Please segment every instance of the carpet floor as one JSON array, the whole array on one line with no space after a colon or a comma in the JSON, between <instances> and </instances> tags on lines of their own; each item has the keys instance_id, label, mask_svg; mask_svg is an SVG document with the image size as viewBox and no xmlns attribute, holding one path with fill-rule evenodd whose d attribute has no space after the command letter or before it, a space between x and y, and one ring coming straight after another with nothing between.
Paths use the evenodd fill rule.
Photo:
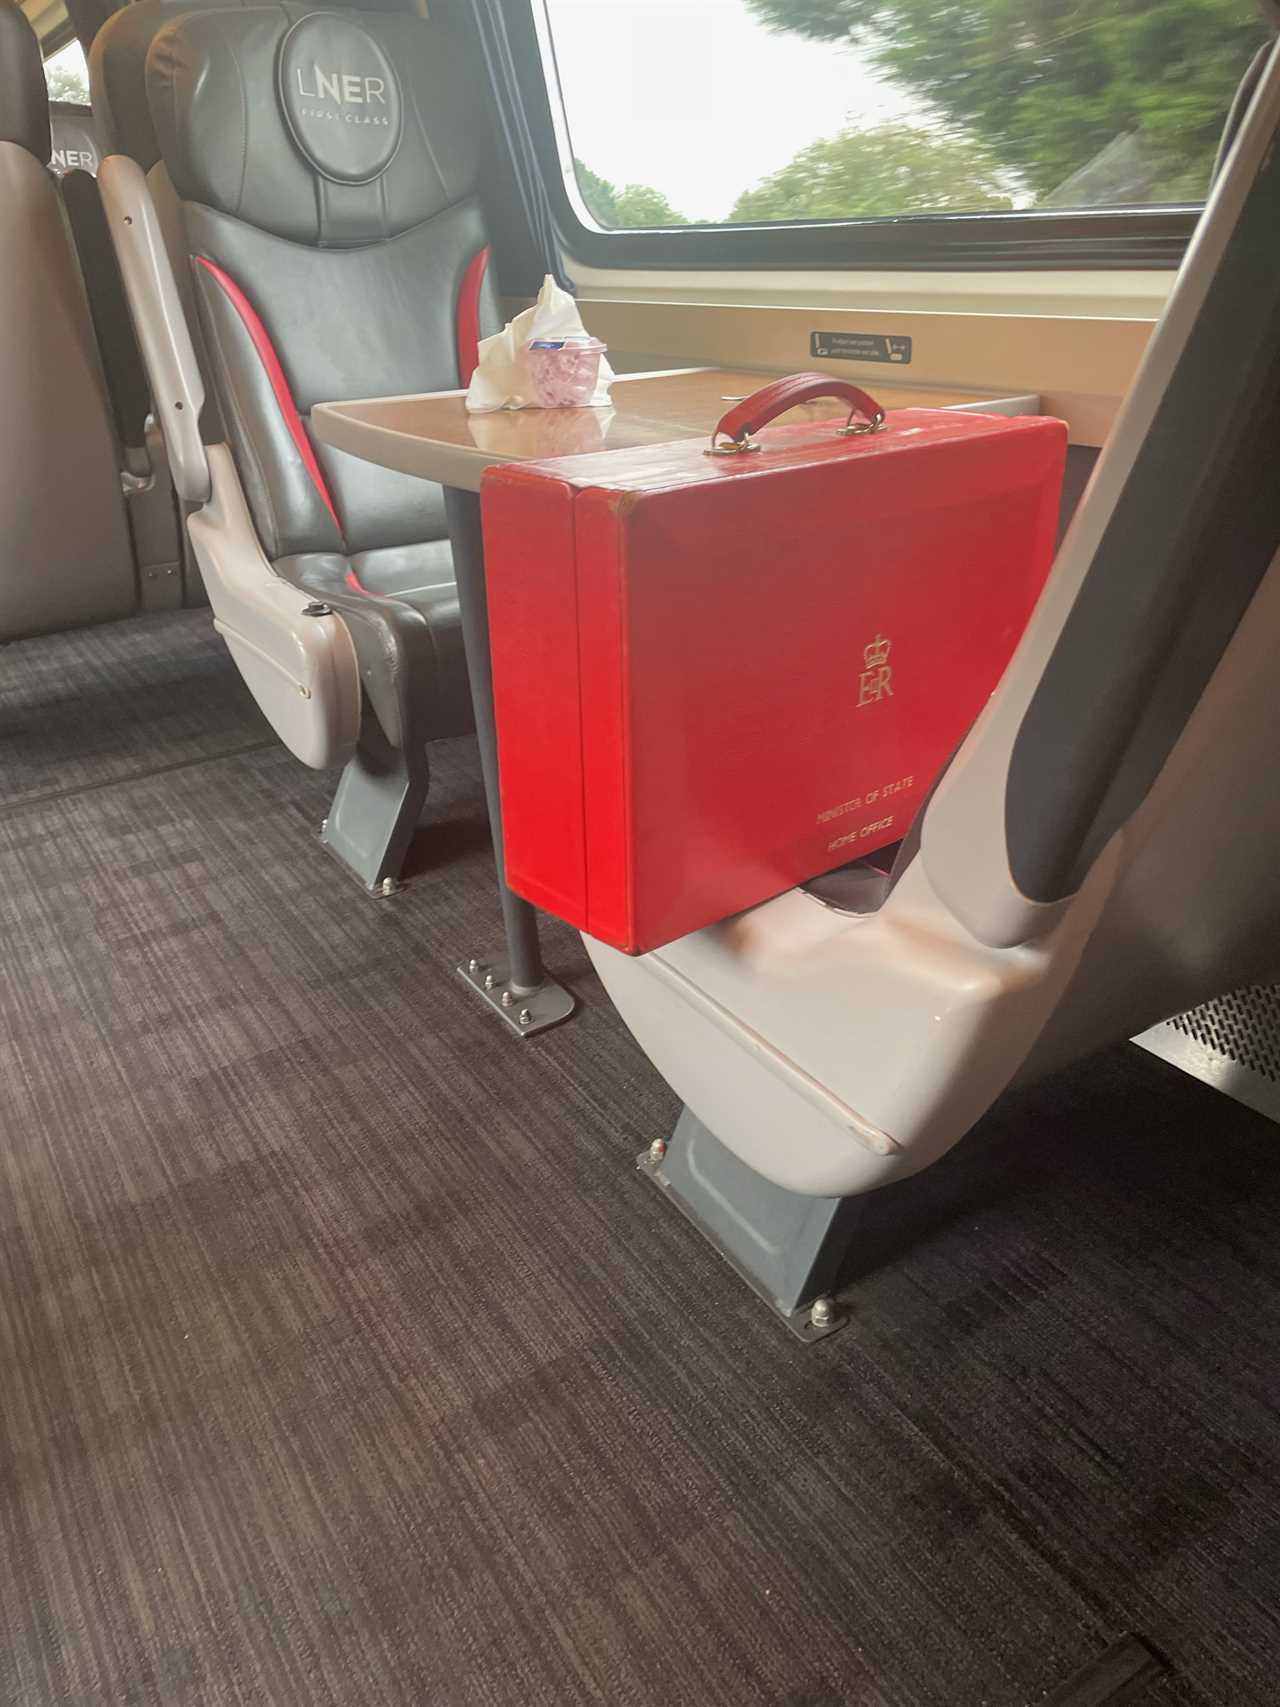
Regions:
<instances>
[{"instance_id":1,"label":"carpet floor","mask_svg":"<svg viewBox=\"0 0 1280 1707\"><path fill-rule=\"evenodd\" d=\"M573 1022L526 1045L506 1038L452 971L458 956L496 944L497 918L473 744L445 744L409 888L389 902L367 899L315 838L331 787L273 744L200 612L8 647L0 660L5 768L0 790L0 1702L19 1704L526 1707L1019 1707L1038 1702L1125 1630L1161 1649L1171 1669L1142 1707L1259 1707L1276 1702L1280 1657L1280 1153L1271 1125L1129 1048L1009 1098L941 1166L871 1201L847 1330L812 1349L794 1344L631 1166L638 1149L673 1124L675 1101L619 1024L571 931L547 930L548 961L582 1000Z\"/></svg>"},{"instance_id":2,"label":"carpet floor","mask_svg":"<svg viewBox=\"0 0 1280 1707\"><path fill-rule=\"evenodd\" d=\"M156 614L128 621L22 641L0 648L0 805L116 783L127 778L276 742L250 694L241 687L207 609Z\"/></svg>"}]
</instances>

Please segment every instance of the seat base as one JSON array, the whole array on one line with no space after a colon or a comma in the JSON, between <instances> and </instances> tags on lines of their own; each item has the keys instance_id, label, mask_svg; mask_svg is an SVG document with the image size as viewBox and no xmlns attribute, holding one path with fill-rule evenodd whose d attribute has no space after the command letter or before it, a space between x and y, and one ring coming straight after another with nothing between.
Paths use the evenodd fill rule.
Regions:
<instances>
[{"instance_id":1,"label":"seat base","mask_svg":"<svg viewBox=\"0 0 1280 1707\"><path fill-rule=\"evenodd\" d=\"M467 732L472 728L471 704L449 542L442 540L346 556L336 553L308 553L278 560L274 570L292 585L306 590L345 621L359 658L365 704L357 745L343 772L322 833L322 841L373 895L393 894L427 798L430 774L427 742Z\"/></svg>"},{"instance_id":2,"label":"seat base","mask_svg":"<svg viewBox=\"0 0 1280 1707\"><path fill-rule=\"evenodd\" d=\"M685 1106L669 1142L658 1141L638 1158L638 1169L660 1189L793 1334L807 1343L835 1333L849 1319L829 1295L854 1234L864 1199L806 1196L785 1190L747 1167Z\"/></svg>"},{"instance_id":3,"label":"seat base","mask_svg":"<svg viewBox=\"0 0 1280 1707\"><path fill-rule=\"evenodd\" d=\"M399 875L427 799L431 775L426 750L407 753L391 745L374 716L363 719L358 746L342 772L334 799L321 830L321 840L371 894L390 895L399 887Z\"/></svg>"}]
</instances>

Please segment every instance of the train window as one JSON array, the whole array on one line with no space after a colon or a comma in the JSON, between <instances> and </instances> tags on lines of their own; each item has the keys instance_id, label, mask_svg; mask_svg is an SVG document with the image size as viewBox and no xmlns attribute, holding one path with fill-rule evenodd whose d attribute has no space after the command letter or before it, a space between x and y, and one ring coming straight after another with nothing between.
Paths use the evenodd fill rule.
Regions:
<instances>
[{"instance_id":1,"label":"train window","mask_svg":"<svg viewBox=\"0 0 1280 1707\"><path fill-rule=\"evenodd\" d=\"M44 66L50 100L88 108L90 102L87 65L83 48L78 40L74 39L45 59Z\"/></svg>"},{"instance_id":2,"label":"train window","mask_svg":"<svg viewBox=\"0 0 1280 1707\"><path fill-rule=\"evenodd\" d=\"M1057 0L1027 0L1016 10L999 0L708 0L534 0L545 8L543 45L564 109L557 117L568 195L582 227L598 232L885 220L919 216L1187 208L1203 200L1220 130L1235 87L1264 32L1252 0L1091 0L1066 8Z\"/></svg>"}]
</instances>

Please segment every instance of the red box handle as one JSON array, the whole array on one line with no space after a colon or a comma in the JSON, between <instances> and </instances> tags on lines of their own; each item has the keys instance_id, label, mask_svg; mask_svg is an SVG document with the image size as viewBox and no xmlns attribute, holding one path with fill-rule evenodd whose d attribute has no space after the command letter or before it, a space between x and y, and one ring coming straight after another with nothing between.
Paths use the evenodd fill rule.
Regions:
<instances>
[{"instance_id":1,"label":"red box handle","mask_svg":"<svg viewBox=\"0 0 1280 1707\"><path fill-rule=\"evenodd\" d=\"M885 423L885 411L869 394L849 382L816 372L804 372L781 378L766 385L728 411L717 425L707 454L736 454L760 449L751 439L751 434L774 420L782 413L801 404L829 397L850 403L850 414L845 426L837 430L844 435L875 433ZM731 441L725 444L717 443L723 433ZM864 419L855 423L857 414Z\"/></svg>"}]
</instances>

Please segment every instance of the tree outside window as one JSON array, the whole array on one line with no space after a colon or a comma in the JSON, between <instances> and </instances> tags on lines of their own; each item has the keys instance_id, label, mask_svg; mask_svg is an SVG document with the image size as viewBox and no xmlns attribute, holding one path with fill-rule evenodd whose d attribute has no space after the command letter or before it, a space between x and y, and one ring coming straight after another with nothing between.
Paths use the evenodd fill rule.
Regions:
<instances>
[{"instance_id":1,"label":"tree outside window","mask_svg":"<svg viewBox=\"0 0 1280 1707\"><path fill-rule=\"evenodd\" d=\"M574 135L585 156L607 155L629 123L647 125L645 159L655 159L652 182L627 182L620 188L582 159L574 162L582 198L595 221L606 229L773 222L1042 208L1138 207L1203 200L1226 111L1244 68L1267 33L1250 0L685 0L736 29L743 56L757 55L756 82L769 80L764 37L788 43L828 48L847 72L823 61L816 68L849 79L849 111L776 167L734 187L726 182L716 219L700 220L677 159L662 160L667 96L655 79L633 74L627 100L594 119L592 137ZM804 105L804 89L785 80L745 83L731 54L706 68L706 101L728 87L737 110L756 112L767 127L782 104L793 123ZM602 32L660 19L672 15L664 0L603 0L595 16ZM859 98L869 87L888 92L899 108L864 116ZM575 0L550 0L552 23ZM574 129L574 91L569 89L567 119ZM737 151L725 143L725 172Z\"/></svg>"}]
</instances>

